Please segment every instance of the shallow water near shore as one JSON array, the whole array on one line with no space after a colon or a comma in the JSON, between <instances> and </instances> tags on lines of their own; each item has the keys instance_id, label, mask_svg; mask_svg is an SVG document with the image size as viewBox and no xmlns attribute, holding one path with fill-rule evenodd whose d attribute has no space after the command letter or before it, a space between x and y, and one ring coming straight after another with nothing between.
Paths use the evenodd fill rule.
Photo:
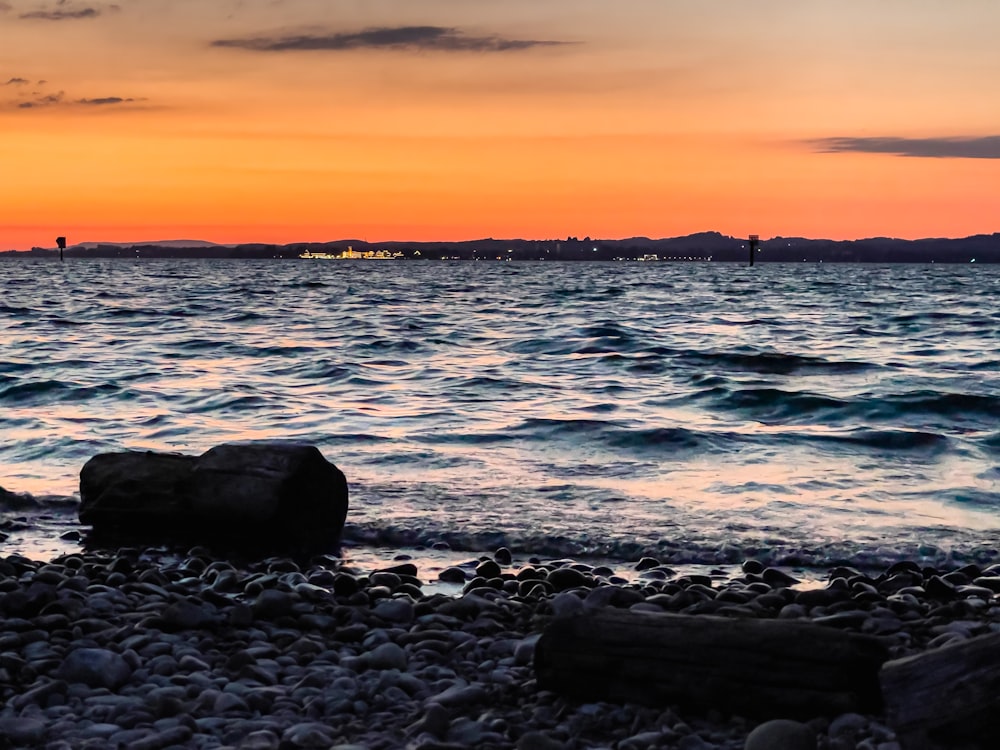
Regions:
<instances>
[{"instance_id":1,"label":"shallow water near shore","mask_svg":"<svg viewBox=\"0 0 1000 750\"><path fill-rule=\"evenodd\" d=\"M139 261L0 261L4 298L0 305L0 485L11 491L64 497L76 492L80 466L95 453L128 448L198 453L226 440L295 439L314 443L347 474L351 491L347 549L418 550L446 543L458 558L507 546L521 555L632 560L649 553L671 563L713 565L754 557L788 565L879 564L904 557L940 562L995 558L1000 542L1000 268L960 266L765 265L752 269L725 264ZM57 521L30 524L3 544L8 551L58 549L53 529L74 527L74 506L41 504Z\"/></svg>"}]
</instances>

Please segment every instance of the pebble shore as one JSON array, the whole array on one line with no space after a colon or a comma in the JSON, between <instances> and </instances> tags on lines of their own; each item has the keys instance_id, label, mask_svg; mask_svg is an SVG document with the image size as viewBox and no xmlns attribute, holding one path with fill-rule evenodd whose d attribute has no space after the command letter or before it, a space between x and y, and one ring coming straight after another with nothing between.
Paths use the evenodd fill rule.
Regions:
<instances>
[{"instance_id":1,"label":"pebble shore","mask_svg":"<svg viewBox=\"0 0 1000 750\"><path fill-rule=\"evenodd\" d=\"M0 560L0 747L68 749L91 748L240 748L244 750L290 750L301 748L444 750L450 748L541 750L678 748L692 750L777 748L749 719L609 703L576 704L537 687L532 668L535 641L551 617L599 606L728 616L802 619L882 638L895 658L1000 629L1000 566L970 566L945 572L902 561L876 575L841 566L830 570L824 587L804 587L785 571L750 560L734 570L682 576L650 557L630 565L629 577L573 560L514 560L507 549L443 570L438 577L455 585L456 595L429 592L415 564L398 560L378 571L360 571L326 555L303 562L277 557L251 562L226 561L199 547L177 555L161 549L126 548L112 553L86 552L38 562L14 554ZM786 726L780 748L817 747L821 750L898 750L899 744L881 717L849 714L810 720L802 745L802 725Z\"/></svg>"}]
</instances>

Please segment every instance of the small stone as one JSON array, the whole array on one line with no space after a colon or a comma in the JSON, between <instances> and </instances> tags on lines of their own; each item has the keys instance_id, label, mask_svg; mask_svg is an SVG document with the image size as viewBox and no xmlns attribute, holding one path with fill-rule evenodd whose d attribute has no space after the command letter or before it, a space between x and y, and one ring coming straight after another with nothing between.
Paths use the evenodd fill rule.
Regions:
<instances>
[{"instance_id":1,"label":"small stone","mask_svg":"<svg viewBox=\"0 0 1000 750\"><path fill-rule=\"evenodd\" d=\"M566 744L539 731L530 731L525 733L519 738L516 746L518 750L565 750Z\"/></svg>"},{"instance_id":2,"label":"small stone","mask_svg":"<svg viewBox=\"0 0 1000 750\"><path fill-rule=\"evenodd\" d=\"M408 599L383 599L376 604L372 611L373 615L387 621L399 623L411 623L414 617L414 606Z\"/></svg>"},{"instance_id":3,"label":"small stone","mask_svg":"<svg viewBox=\"0 0 1000 750\"><path fill-rule=\"evenodd\" d=\"M209 609L210 605L206 604L200 605L188 600L182 600L172 604L165 609L162 616L164 626L168 629L179 630L188 630L206 627L214 621L213 613Z\"/></svg>"},{"instance_id":4,"label":"small stone","mask_svg":"<svg viewBox=\"0 0 1000 750\"><path fill-rule=\"evenodd\" d=\"M762 723L749 733L744 746L744 750L816 750L817 740L815 732L808 726L796 721L779 719Z\"/></svg>"},{"instance_id":5,"label":"small stone","mask_svg":"<svg viewBox=\"0 0 1000 750\"><path fill-rule=\"evenodd\" d=\"M676 746L678 750L716 750L714 746L710 744L696 734L688 734L680 739Z\"/></svg>"},{"instance_id":6,"label":"small stone","mask_svg":"<svg viewBox=\"0 0 1000 750\"><path fill-rule=\"evenodd\" d=\"M381 569L377 572L386 572L395 574L399 576L405 576L414 577L418 575L418 569L416 565L408 562L404 562L390 567Z\"/></svg>"},{"instance_id":7,"label":"small stone","mask_svg":"<svg viewBox=\"0 0 1000 750\"><path fill-rule=\"evenodd\" d=\"M280 743L279 737L273 732L269 730L258 730L250 733L242 740L238 746L239 750L278 750Z\"/></svg>"},{"instance_id":8,"label":"small stone","mask_svg":"<svg viewBox=\"0 0 1000 750\"><path fill-rule=\"evenodd\" d=\"M652 557L646 556L643 557L635 564L634 569L637 571L643 571L658 567L661 565L660 561Z\"/></svg>"},{"instance_id":9,"label":"small stone","mask_svg":"<svg viewBox=\"0 0 1000 750\"><path fill-rule=\"evenodd\" d=\"M58 676L69 683L82 683L92 687L104 687L114 690L126 683L131 676L132 670L121 655L104 649L94 648L81 648L71 652L58 670Z\"/></svg>"},{"instance_id":10,"label":"small stone","mask_svg":"<svg viewBox=\"0 0 1000 750\"><path fill-rule=\"evenodd\" d=\"M800 580L776 568L767 568L760 574L765 582L775 588L782 588L792 586L800 582Z\"/></svg>"},{"instance_id":11,"label":"small stone","mask_svg":"<svg viewBox=\"0 0 1000 750\"><path fill-rule=\"evenodd\" d=\"M622 740L618 747L622 750L646 750L647 748L658 747L661 743L663 736L661 732L657 731L645 731Z\"/></svg>"},{"instance_id":12,"label":"small stone","mask_svg":"<svg viewBox=\"0 0 1000 750\"><path fill-rule=\"evenodd\" d=\"M41 742L46 730L46 724L38 719L27 717L5 716L0 719L0 736L15 746L34 746Z\"/></svg>"},{"instance_id":13,"label":"small stone","mask_svg":"<svg viewBox=\"0 0 1000 750\"><path fill-rule=\"evenodd\" d=\"M958 597L957 587L951 582L938 575L933 575L925 582L924 586L928 595L933 598L946 601L954 599Z\"/></svg>"},{"instance_id":14,"label":"small stone","mask_svg":"<svg viewBox=\"0 0 1000 750\"><path fill-rule=\"evenodd\" d=\"M466 582L467 578L465 570L457 566L451 566L441 571L438 576L440 581L448 583L457 583L461 584Z\"/></svg>"},{"instance_id":15,"label":"small stone","mask_svg":"<svg viewBox=\"0 0 1000 750\"><path fill-rule=\"evenodd\" d=\"M869 721L866 717L856 713L847 713L839 716L832 720L827 731L830 737L853 736L867 728Z\"/></svg>"},{"instance_id":16,"label":"small stone","mask_svg":"<svg viewBox=\"0 0 1000 750\"><path fill-rule=\"evenodd\" d=\"M395 643L390 642L381 644L375 648L366 655L366 663L369 668L382 670L393 669L405 670L407 665L407 657L406 653L402 647Z\"/></svg>"},{"instance_id":17,"label":"small stone","mask_svg":"<svg viewBox=\"0 0 1000 750\"><path fill-rule=\"evenodd\" d=\"M431 703L426 706L424 713L419 719L408 726L406 730L408 734L413 735L428 733L440 739L444 738L448 730L450 722L450 714L440 703Z\"/></svg>"},{"instance_id":18,"label":"small stone","mask_svg":"<svg viewBox=\"0 0 1000 750\"><path fill-rule=\"evenodd\" d=\"M573 568L563 567L550 571L546 580L552 586L555 591L564 591L571 588L586 586L588 581L587 577L580 571Z\"/></svg>"},{"instance_id":19,"label":"small stone","mask_svg":"<svg viewBox=\"0 0 1000 750\"><path fill-rule=\"evenodd\" d=\"M447 741L462 747L472 748L482 746L484 737L485 729L481 722L464 717L460 717L454 721L449 728L447 736Z\"/></svg>"},{"instance_id":20,"label":"small stone","mask_svg":"<svg viewBox=\"0 0 1000 750\"><path fill-rule=\"evenodd\" d=\"M475 574L488 580L490 579L499 577L502 572L500 565L496 562L492 560L485 560L475 567Z\"/></svg>"},{"instance_id":21,"label":"small stone","mask_svg":"<svg viewBox=\"0 0 1000 750\"><path fill-rule=\"evenodd\" d=\"M290 613L294 604L294 597L287 592L275 589L264 589L257 597L252 606L254 616L259 619L275 619Z\"/></svg>"},{"instance_id":22,"label":"small stone","mask_svg":"<svg viewBox=\"0 0 1000 750\"><path fill-rule=\"evenodd\" d=\"M318 722L304 722L290 727L283 733L281 747L288 745L295 748L323 748L327 750L333 743L333 734L331 728Z\"/></svg>"},{"instance_id":23,"label":"small stone","mask_svg":"<svg viewBox=\"0 0 1000 750\"><path fill-rule=\"evenodd\" d=\"M584 610L584 602L577 596L570 592L562 592L553 597L549 603L554 616L559 618L572 616Z\"/></svg>"},{"instance_id":24,"label":"small stone","mask_svg":"<svg viewBox=\"0 0 1000 750\"><path fill-rule=\"evenodd\" d=\"M508 566L511 564L513 557L511 551L507 547L501 546L494 553L493 558L499 565Z\"/></svg>"},{"instance_id":25,"label":"small stone","mask_svg":"<svg viewBox=\"0 0 1000 750\"><path fill-rule=\"evenodd\" d=\"M486 697L486 692L480 685L467 685L459 683L449 688L428 699L428 702L434 702L447 707L453 707L464 706L481 701Z\"/></svg>"}]
</instances>

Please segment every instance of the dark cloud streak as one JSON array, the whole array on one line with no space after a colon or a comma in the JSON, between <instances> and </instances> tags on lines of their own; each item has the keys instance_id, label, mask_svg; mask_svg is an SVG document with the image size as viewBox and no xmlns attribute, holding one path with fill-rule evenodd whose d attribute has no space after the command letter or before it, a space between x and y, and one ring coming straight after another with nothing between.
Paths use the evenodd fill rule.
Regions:
<instances>
[{"instance_id":1,"label":"dark cloud streak","mask_svg":"<svg viewBox=\"0 0 1000 750\"><path fill-rule=\"evenodd\" d=\"M109 12L117 12L121 10L121 6L117 4L77 7L67 0L57 0L54 8L42 6L34 10L20 13L18 17L25 20L62 21L94 18ZM0 11L2 8L5 3L0 2Z\"/></svg>"},{"instance_id":2,"label":"dark cloud streak","mask_svg":"<svg viewBox=\"0 0 1000 750\"><path fill-rule=\"evenodd\" d=\"M537 47L563 45L567 43L557 41L510 39L494 35L486 36L471 36L455 28L432 26L404 26L371 28L352 33L332 33L283 36L266 36L238 39L222 39L211 41L211 46L266 52L309 51L346 51L364 49L384 49L456 52L502 52L523 50Z\"/></svg>"},{"instance_id":3,"label":"dark cloud streak","mask_svg":"<svg viewBox=\"0 0 1000 750\"><path fill-rule=\"evenodd\" d=\"M940 158L1000 159L1000 136L965 137L910 138L894 137L834 137L813 140L809 142L819 151L825 153L867 153L886 154L909 157Z\"/></svg>"},{"instance_id":4,"label":"dark cloud streak","mask_svg":"<svg viewBox=\"0 0 1000 750\"><path fill-rule=\"evenodd\" d=\"M17 107L21 109L25 109L51 106L63 103L64 97L63 92L43 96L31 101L20 102Z\"/></svg>"},{"instance_id":5,"label":"dark cloud streak","mask_svg":"<svg viewBox=\"0 0 1000 750\"><path fill-rule=\"evenodd\" d=\"M58 21L79 19L96 17L101 14L97 9L89 7L76 10L41 10L24 13L19 16L21 19L30 20L37 20Z\"/></svg>"},{"instance_id":6,"label":"dark cloud streak","mask_svg":"<svg viewBox=\"0 0 1000 750\"><path fill-rule=\"evenodd\" d=\"M133 102L137 100L130 98L126 98L114 96L110 97L106 97L86 99L86 98L77 100L73 103L84 105L98 106L107 105L113 105Z\"/></svg>"},{"instance_id":7,"label":"dark cloud streak","mask_svg":"<svg viewBox=\"0 0 1000 750\"><path fill-rule=\"evenodd\" d=\"M12 77L3 85L26 85L30 83L30 81L26 79L18 77Z\"/></svg>"},{"instance_id":8,"label":"dark cloud streak","mask_svg":"<svg viewBox=\"0 0 1000 750\"><path fill-rule=\"evenodd\" d=\"M33 109L56 106L65 107L77 106L86 107L107 107L147 101L143 98L122 97L114 96L67 100L64 91L52 94L39 96L33 99L9 104L18 109Z\"/></svg>"}]
</instances>

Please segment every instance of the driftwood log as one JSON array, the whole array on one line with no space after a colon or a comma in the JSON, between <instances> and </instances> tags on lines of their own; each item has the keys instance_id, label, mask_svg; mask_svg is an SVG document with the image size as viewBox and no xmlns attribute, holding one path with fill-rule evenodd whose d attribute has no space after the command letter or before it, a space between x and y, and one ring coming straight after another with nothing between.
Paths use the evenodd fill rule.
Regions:
<instances>
[{"instance_id":1,"label":"driftwood log","mask_svg":"<svg viewBox=\"0 0 1000 750\"><path fill-rule=\"evenodd\" d=\"M903 750L991 750L1000 746L1000 734L997 729L1000 716L1000 633L993 633L886 663L880 676L888 723L896 732Z\"/></svg>"},{"instance_id":2,"label":"driftwood log","mask_svg":"<svg viewBox=\"0 0 1000 750\"><path fill-rule=\"evenodd\" d=\"M807 718L855 711L876 712L882 708L878 671L888 657L885 647L874 638L804 622L763 619L735 619L716 616L664 614L608 609L552 620L540 638L535 651L535 669L539 686L583 701L602 700L711 709L759 718Z\"/></svg>"}]
</instances>

